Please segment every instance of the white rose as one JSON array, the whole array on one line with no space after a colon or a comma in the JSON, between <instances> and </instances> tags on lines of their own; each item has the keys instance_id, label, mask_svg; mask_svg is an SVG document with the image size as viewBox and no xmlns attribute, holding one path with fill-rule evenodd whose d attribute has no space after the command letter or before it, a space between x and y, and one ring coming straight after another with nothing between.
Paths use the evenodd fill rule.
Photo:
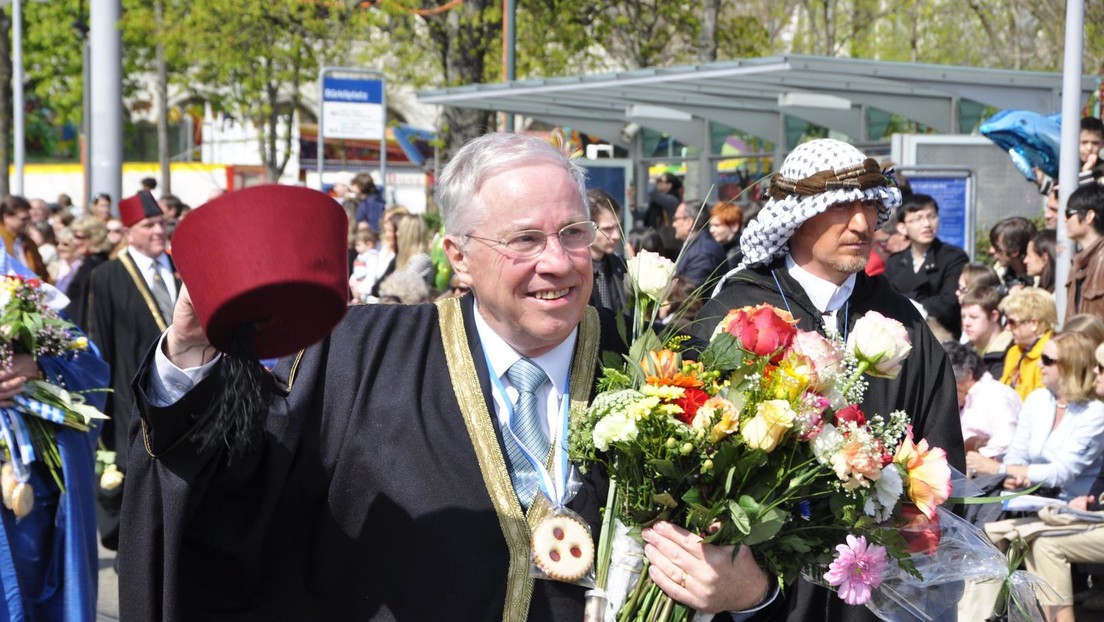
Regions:
<instances>
[{"instance_id":1,"label":"white rose","mask_svg":"<svg viewBox=\"0 0 1104 622\"><path fill-rule=\"evenodd\" d=\"M625 411L621 410L613 412L599 420L595 425L593 432L594 446L600 451L607 451L611 443L632 441L637 437L638 429L634 418Z\"/></svg>"},{"instance_id":2,"label":"white rose","mask_svg":"<svg viewBox=\"0 0 1104 622\"><path fill-rule=\"evenodd\" d=\"M657 303L662 303L669 285L676 273L676 266L672 261L656 253L648 251L642 251L628 261L628 272L634 283L637 291L643 296L648 298Z\"/></svg>"},{"instance_id":3,"label":"white rose","mask_svg":"<svg viewBox=\"0 0 1104 622\"><path fill-rule=\"evenodd\" d=\"M857 321L848 338L847 345L848 349L853 352L860 363L866 363L868 367L866 373L874 377L895 378L901 370L902 364L911 351L911 345L907 330L899 321L886 317L876 311L869 311Z\"/></svg>"}]
</instances>

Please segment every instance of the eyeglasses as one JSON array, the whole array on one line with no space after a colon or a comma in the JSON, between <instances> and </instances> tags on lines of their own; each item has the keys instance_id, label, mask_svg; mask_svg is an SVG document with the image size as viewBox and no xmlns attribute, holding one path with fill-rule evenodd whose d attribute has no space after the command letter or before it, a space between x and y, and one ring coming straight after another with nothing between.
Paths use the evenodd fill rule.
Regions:
<instances>
[{"instance_id":1,"label":"eyeglasses","mask_svg":"<svg viewBox=\"0 0 1104 622\"><path fill-rule=\"evenodd\" d=\"M1058 360L1050 357L1048 355L1042 354L1040 357L1040 361L1043 366L1049 367L1057 364Z\"/></svg>"},{"instance_id":2,"label":"eyeglasses","mask_svg":"<svg viewBox=\"0 0 1104 622\"><path fill-rule=\"evenodd\" d=\"M1083 212L1081 210L1071 209L1066 209L1065 212L1065 216L1067 219L1072 217L1076 215L1080 216Z\"/></svg>"},{"instance_id":3,"label":"eyeglasses","mask_svg":"<svg viewBox=\"0 0 1104 622\"><path fill-rule=\"evenodd\" d=\"M917 224L925 222L933 223L939 220L938 214L934 213L927 214L923 214L912 217L905 218L904 223L907 224Z\"/></svg>"},{"instance_id":4,"label":"eyeglasses","mask_svg":"<svg viewBox=\"0 0 1104 622\"><path fill-rule=\"evenodd\" d=\"M549 234L539 230L523 230L512 233L503 239L490 238L467 234L466 237L504 246L508 252L517 258L521 259L534 257L540 254L546 247ZM591 221L585 221L567 225L556 233L561 247L566 251L582 250L591 246L595 242L597 231L597 225Z\"/></svg>"}]
</instances>

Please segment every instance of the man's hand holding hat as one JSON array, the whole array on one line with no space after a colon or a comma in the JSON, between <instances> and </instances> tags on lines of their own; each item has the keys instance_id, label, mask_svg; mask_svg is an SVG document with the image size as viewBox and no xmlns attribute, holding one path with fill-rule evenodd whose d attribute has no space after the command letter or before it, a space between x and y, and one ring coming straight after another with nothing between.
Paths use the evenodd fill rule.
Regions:
<instances>
[{"instance_id":1,"label":"man's hand holding hat","mask_svg":"<svg viewBox=\"0 0 1104 622\"><path fill-rule=\"evenodd\" d=\"M164 352L173 364L183 369L201 366L213 360L218 351L209 343L193 306L186 286L182 286L174 309L173 320L164 340Z\"/></svg>"}]
</instances>

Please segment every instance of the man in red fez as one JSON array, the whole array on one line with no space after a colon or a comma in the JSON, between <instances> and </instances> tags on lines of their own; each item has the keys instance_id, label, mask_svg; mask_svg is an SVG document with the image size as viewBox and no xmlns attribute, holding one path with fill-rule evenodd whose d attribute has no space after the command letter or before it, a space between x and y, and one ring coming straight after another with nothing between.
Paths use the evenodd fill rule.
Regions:
<instances>
[{"instance_id":1,"label":"man in red fez","mask_svg":"<svg viewBox=\"0 0 1104 622\"><path fill-rule=\"evenodd\" d=\"M258 444L238 454L226 443L203 444L201 437L212 421L202 415L227 387L221 386L233 358L217 352L206 337L186 290L176 308L175 320L135 379L142 425L134 428L119 554L122 620L522 620L581 621L586 588L573 582L531 579L530 527L550 518L550 497L576 513L575 527L596 534L609 481L593 470L561 479L538 476L552 457L563 457L570 404L591 397L602 351L623 351L612 315L589 307L593 275L590 247L598 234L585 200L584 171L563 153L541 139L513 134L488 134L465 144L441 173L437 194L445 226L444 250L468 295L429 305L361 305L352 307L328 338L277 363L273 396ZM666 522L654 527L678 546L653 566L671 577L672 595L699 610L716 612L752 608L770 587L747 549L717 548ZM214 283L189 282L196 304Z\"/></svg>"},{"instance_id":2,"label":"man in red fez","mask_svg":"<svg viewBox=\"0 0 1104 622\"><path fill-rule=\"evenodd\" d=\"M141 192L120 202L119 209L128 245L116 258L95 269L91 276L88 328L89 335L111 367L111 386L113 391L108 396L105 412L110 418L106 423L101 436L105 449L116 452L116 466L125 473L133 397L130 382L139 364L153 343L172 321L172 309L180 287L172 261L165 252L166 238L163 213L153 195L146 191ZM121 504L122 488L105 479L98 493L98 520L103 546L113 550L118 547L118 514Z\"/></svg>"}]
</instances>

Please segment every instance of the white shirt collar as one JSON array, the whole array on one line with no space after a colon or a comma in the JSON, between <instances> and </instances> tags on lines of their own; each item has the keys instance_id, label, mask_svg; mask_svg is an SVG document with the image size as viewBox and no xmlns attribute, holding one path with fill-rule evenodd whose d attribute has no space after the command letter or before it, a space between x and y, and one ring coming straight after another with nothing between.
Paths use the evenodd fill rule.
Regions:
<instances>
[{"instance_id":1,"label":"white shirt collar","mask_svg":"<svg viewBox=\"0 0 1104 622\"><path fill-rule=\"evenodd\" d=\"M502 380L504 385L510 385L505 373L513 364L523 357L487 324L479 312L478 302L475 301L473 310L476 330L493 374ZM578 328L575 328L563 342L548 352L530 359L543 370L550 379L557 396L563 396L569 391L566 383L577 336Z\"/></svg>"},{"instance_id":2,"label":"white shirt collar","mask_svg":"<svg viewBox=\"0 0 1104 622\"><path fill-rule=\"evenodd\" d=\"M135 264L143 275L147 275L156 261L159 267L166 267L163 260L164 254L159 255L156 259L148 257L142 253L134 251L128 248L126 251L135 263Z\"/></svg>"},{"instance_id":3,"label":"white shirt collar","mask_svg":"<svg viewBox=\"0 0 1104 622\"><path fill-rule=\"evenodd\" d=\"M844 306L852 293L856 282L856 275L851 273L841 286L814 275L798 265L788 252L785 257L785 262L788 273L793 278L802 286L812 303L823 313L827 313L836 311Z\"/></svg>"}]
</instances>

